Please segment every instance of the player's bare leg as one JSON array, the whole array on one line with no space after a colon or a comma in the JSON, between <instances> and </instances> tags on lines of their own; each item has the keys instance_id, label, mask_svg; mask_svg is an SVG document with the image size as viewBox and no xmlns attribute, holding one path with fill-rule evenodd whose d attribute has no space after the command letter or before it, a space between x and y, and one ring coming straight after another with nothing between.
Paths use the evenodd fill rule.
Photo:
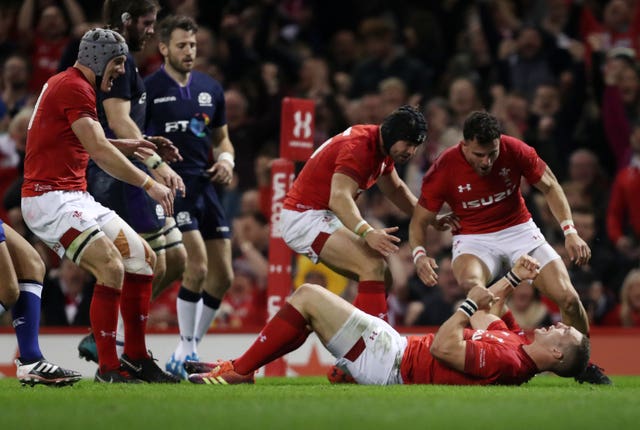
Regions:
<instances>
[{"instance_id":1,"label":"player's bare leg","mask_svg":"<svg viewBox=\"0 0 640 430\"><path fill-rule=\"evenodd\" d=\"M387 313L386 292L392 283L385 258L378 252L369 247L364 240L345 228L340 228L327 239L320 253L320 260L331 268L335 269L338 273L347 275L351 274L351 278L358 281L358 294L354 302L355 306L372 315L386 319Z\"/></svg>"},{"instance_id":2,"label":"player's bare leg","mask_svg":"<svg viewBox=\"0 0 640 430\"><path fill-rule=\"evenodd\" d=\"M452 263L452 267L453 273L459 285L463 287L466 292L470 290L475 286L486 287L491 278L491 274L486 266L477 256L470 254L462 254L456 258Z\"/></svg>"},{"instance_id":3,"label":"player's bare leg","mask_svg":"<svg viewBox=\"0 0 640 430\"><path fill-rule=\"evenodd\" d=\"M571 283L568 273L560 258L551 261L542 268L539 275L534 282L534 286L539 289L541 293L552 299L559 307L562 315L562 319L565 324L573 326L584 334L588 334L589 330L588 318L585 310L574 287Z\"/></svg>"}]
</instances>

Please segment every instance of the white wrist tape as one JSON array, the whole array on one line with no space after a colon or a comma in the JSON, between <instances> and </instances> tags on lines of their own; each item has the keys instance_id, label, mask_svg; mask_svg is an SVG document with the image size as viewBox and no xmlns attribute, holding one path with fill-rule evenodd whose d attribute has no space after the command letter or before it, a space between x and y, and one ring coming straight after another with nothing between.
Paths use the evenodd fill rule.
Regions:
<instances>
[{"instance_id":1,"label":"white wrist tape","mask_svg":"<svg viewBox=\"0 0 640 430\"><path fill-rule=\"evenodd\" d=\"M576 230L574 225L573 220L569 219L561 222L560 225L564 234L564 236L566 236L570 234L577 234L577 230Z\"/></svg>"},{"instance_id":2,"label":"white wrist tape","mask_svg":"<svg viewBox=\"0 0 640 430\"><path fill-rule=\"evenodd\" d=\"M221 153L220 153L217 159L218 163L220 161L228 161L233 169L235 166L234 157L231 153L227 152L223 152Z\"/></svg>"},{"instance_id":3,"label":"white wrist tape","mask_svg":"<svg viewBox=\"0 0 640 430\"><path fill-rule=\"evenodd\" d=\"M154 153L154 154L147 158L143 161L146 166L150 169L155 169L159 167L163 162L162 158L156 153Z\"/></svg>"}]
</instances>

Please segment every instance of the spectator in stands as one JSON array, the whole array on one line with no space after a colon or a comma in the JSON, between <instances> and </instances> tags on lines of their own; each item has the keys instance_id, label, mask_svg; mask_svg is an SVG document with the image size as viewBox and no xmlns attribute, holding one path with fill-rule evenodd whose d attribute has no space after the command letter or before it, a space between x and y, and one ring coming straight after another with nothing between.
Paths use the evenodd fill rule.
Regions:
<instances>
[{"instance_id":1,"label":"spectator in stands","mask_svg":"<svg viewBox=\"0 0 640 430\"><path fill-rule=\"evenodd\" d=\"M396 45L396 25L391 19L378 17L365 18L360 25L360 32L363 39L365 54L362 61L355 68L352 75L351 98L357 98L377 90L379 83L386 78L394 76L402 80L407 87L410 94L420 93L424 95L431 91L432 83L432 77L428 75L426 66L420 61L402 52L401 48Z\"/></svg>"},{"instance_id":2,"label":"spectator in stands","mask_svg":"<svg viewBox=\"0 0 640 430\"><path fill-rule=\"evenodd\" d=\"M234 246L239 252L238 258L242 258L250 263L258 284L262 286L266 284L268 273L268 266L269 228L269 221L261 212L249 212L240 215L233 220L233 238Z\"/></svg>"},{"instance_id":3,"label":"spectator in stands","mask_svg":"<svg viewBox=\"0 0 640 430\"><path fill-rule=\"evenodd\" d=\"M631 136L630 143L633 154L629 165L621 169L616 176L611 189L611 195L608 206L606 220L608 237L620 254L626 259L636 263L640 257L640 200L637 193L640 188L640 122L635 122Z\"/></svg>"},{"instance_id":4,"label":"spectator in stands","mask_svg":"<svg viewBox=\"0 0 640 430\"><path fill-rule=\"evenodd\" d=\"M413 292L415 299L409 304L405 321L405 325L441 325L453 314L462 300L464 300L465 294L464 289L458 284L452 270L451 259L448 255L439 260L438 264L439 268L439 276L437 286L433 289L425 289L423 285L416 285ZM417 289L423 291L415 291Z\"/></svg>"},{"instance_id":5,"label":"spectator in stands","mask_svg":"<svg viewBox=\"0 0 640 430\"><path fill-rule=\"evenodd\" d=\"M624 280L623 285L620 291L620 303L605 316L602 321L603 325L611 326L634 327L640 327L640 269L634 269L629 272Z\"/></svg>"},{"instance_id":6,"label":"spectator in stands","mask_svg":"<svg viewBox=\"0 0 640 430\"><path fill-rule=\"evenodd\" d=\"M18 18L18 27L21 43L30 54L32 67L29 89L37 94L46 80L58 71L58 64L65 48L69 42L70 28L85 21L84 13L76 0L64 0L65 11L56 4L50 4L39 10L38 0L25 0L21 7ZM34 32L33 23L37 16L37 25Z\"/></svg>"},{"instance_id":7,"label":"spectator in stands","mask_svg":"<svg viewBox=\"0 0 640 430\"><path fill-rule=\"evenodd\" d=\"M231 286L227 291L223 299L214 324L215 328L231 328L258 329L264 324L267 319L266 284L258 284L256 276L249 262L244 260L237 260L233 263L234 275L234 279Z\"/></svg>"},{"instance_id":8,"label":"spectator in stands","mask_svg":"<svg viewBox=\"0 0 640 430\"><path fill-rule=\"evenodd\" d=\"M6 183L2 195L2 200L3 210L6 211L8 223L22 236L30 239L30 234L24 223L20 206L21 190L23 179L23 169L28 125L33 112L32 107L25 107L16 114L9 124L7 139L10 143L14 145L13 149L18 158L15 167L15 172L8 172L6 179L13 178L11 182Z\"/></svg>"},{"instance_id":9,"label":"spectator in stands","mask_svg":"<svg viewBox=\"0 0 640 430\"><path fill-rule=\"evenodd\" d=\"M519 285L514 291L508 299L507 304L516 321L521 328L527 330L532 330L536 328L547 326L553 324L549 311L545 304L541 301L539 292L530 284L525 282Z\"/></svg>"},{"instance_id":10,"label":"spectator in stands","mask_svg":"<svg viewBox=\"0 0 640 430\"><path fill-rule=\"evenodd\" d=\"M29 65L27 59L21 55L17 54L11 54L2 65L2 85L0 85L2 92L0 96L0 132L4 132L9 122L18 112L23 107L27 104L32 93L28 90L29 74Z\"/></svg>"},{"instance_id":11,"label":"spectator in stands","mask_svg":"<svg viewBox=\"0 0 640 430\"><path fill-rule=\"evenodd\" d=\"M95 279L86 271L67 258L63 258L58 268L49 272L45 282L42 297L42 324L50 326L90 326L90 320L89 313Z\"/></svg>"}]
</instances>

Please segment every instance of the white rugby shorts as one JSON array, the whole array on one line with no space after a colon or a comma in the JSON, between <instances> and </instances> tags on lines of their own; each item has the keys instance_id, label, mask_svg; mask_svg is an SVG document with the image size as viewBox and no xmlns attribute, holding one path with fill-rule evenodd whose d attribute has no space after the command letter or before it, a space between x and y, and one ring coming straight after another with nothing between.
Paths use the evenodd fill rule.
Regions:
<instances>
[{"instance_id":1,"label":"white rugby shorts","mask_svg":"<svg viewBox=\"0 0 640 430\"><path fill-rule=\"evenodd\" d=\"M370 385L390 385L403 383L400 372L400 364L407 345L407 338L402 336L385 321L355 309L349 318L333 337L329 341L325 347L337 358L336 365L342 368L346 368L351 375L359 384Z\"/></svg>"},{"instance_id":2,"label":"white rugby shorts","mask_svg":"<svg viewBox=\"0 0 640 430\"><path fill-rule=\"evenodd\" d=\"M319 254L321 250L321 245L319 245L319 239L326 238L344 225L333 212L326 210L309 210L301 212L287 209L282 209L280 215L278 227L286 244L295 252L299 254L305 255L315 263L319 262ZM325 242L321 240L322 246Z\"/></svg>"},{"instance_id":3,"label":"white rugby shorts","mask_svg":"<svg viewBox=\"0 0 640 430\"><path fill-rule=\"evenodd\" d=\"M41 195L32 197L22 197L21 202L22 213L26 224L34 234L62 258L67 248L79 234L92 228L101 227L118 215L113 211L97 202L89 193L80 191L52 191Z\"/></svg>"},{"instance_id":4,"label":"white rugby shorts","mask_svg":"<svg viewBox=\"0 0 640 430\"><path fill-rule=\"evenodd\" d=\"M538 260L541 268L553 260L561 258L558 254L548 243L535 223L530 220L524 223L495 232L482 234L464 234L454 235L452 239L452 261L463 254L471 254L476 256L486 265L494 279L502 275L504 270L513 266L516 260L524 254L530 255Z\"/></svg>"}]
</instances>

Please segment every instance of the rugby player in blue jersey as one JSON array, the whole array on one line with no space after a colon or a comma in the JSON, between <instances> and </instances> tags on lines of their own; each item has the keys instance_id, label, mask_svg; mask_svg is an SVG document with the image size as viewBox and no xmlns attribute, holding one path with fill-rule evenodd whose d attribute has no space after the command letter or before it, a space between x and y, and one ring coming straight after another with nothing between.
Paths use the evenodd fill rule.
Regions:
<instances>
[{"instance_id":1,"label":"rugby player in blue jersey","mask_svg":"<svg viewBox=\"0 0 640 430\"><path fill-rule=\"evenodd\" d=\"M224 294L232 284L233 276L231 253L230 228L215 188L214 183L226 185L232 180L234 164L234 149L229 137L226 122L224 93L220 84L208 75L192 70L196 59L196 38L197 26L191 18L183 16L169 16L158 24L159 49L164 58L164 63L160 70L146 78L144 82L147 89L147 133L169 138L179 150L184 159L173 164L173 168L183 179L188 190L186 197L176 196L174 211L188 256L182 284L177 299L177 310L180 334L178 346L165 366L167 370L177 376L186 377L182 364L197 357L197 345L211 325ZM210 163L210 155L212 148L215 162ZM202 299L202 311L197 310Z\"/></svg>"}]
</instances>

